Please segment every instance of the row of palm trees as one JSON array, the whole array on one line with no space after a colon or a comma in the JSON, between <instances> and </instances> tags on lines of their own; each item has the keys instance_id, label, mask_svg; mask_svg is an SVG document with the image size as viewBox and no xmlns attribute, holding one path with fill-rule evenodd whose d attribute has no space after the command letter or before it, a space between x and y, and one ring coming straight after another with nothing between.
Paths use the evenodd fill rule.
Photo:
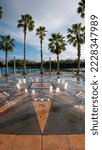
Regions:
<instances>
[{"instance_id":1,"label":"row of palm trees","mask_svg":"<svg viewBox=\"0 0 102 150\"><path fill-rule=\"evenodd\" d=\"M80 23L76 24L73 24L72 27L67 29L67 35L68 43L74 45L72 46L77 47L78 65L77 75L79 74L80 64L81 49L81 45L85 42L85 27L82 27L82 24ZM49 38L49 42L48 47L51 52L56 54L57 56L57 74L60 74L59 65L59 56L61 52L66 50L66 46L65 37L64 37L59 33L52 33L51 38ZM22 29L24 34L24 70L23 74L26 74L26 37L27 31L33 31L35 25L35 21L34 23L32 16L28 15L30 14L24 14L26 15L21 15L21 19L17 21L19 22L18 23L17 27ZM1 36L0 43L0 49L4 51L5 51L6 69L6 75L8 75L8 63L7 52L8 50L12 51L13 50L15 46L14 44L15 40L10 37L10 35L4 35L6 36ZM45 27L41 26L40 27L36 29L36 35L38 35L40 40L40 44L41 62L41 72L39 73L43 74L43 54L42 49L43 41L47 31ZM84 12L85 10L85 0L81 0L81 2L79 2L79 6L77 10L77 11L80 15L80 16L84 18L85 14ZM0 7L0 18L2 18L2 7Z\"/></svg>"}]
</instances>

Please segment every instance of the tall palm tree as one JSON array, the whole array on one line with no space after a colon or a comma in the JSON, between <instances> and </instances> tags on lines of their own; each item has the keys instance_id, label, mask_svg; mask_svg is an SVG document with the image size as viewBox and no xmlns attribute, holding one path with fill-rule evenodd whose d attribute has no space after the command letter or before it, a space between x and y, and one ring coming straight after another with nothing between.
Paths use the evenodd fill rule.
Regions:
<instances>
[{"instance_id":1,"label":"tall palm tree","mask_svg":"<svg viewBox=\"0 0 102 150\"><path fill-rule=\"evenodd\" d=\"M71 29L69 28L67 29L68 35L67 34L68 43L74 45L72 46L77 47L77 55L78 57L77 62L78 64L77 75L79 75L80 67L80 63L81 49L81 45L84 44L85 40L85 27L82 27L81 23L77 24L73 24Z\"/></svg>"},{"instance_id":2,"label":"tall palm tree","mask_svg":"<svg viewBox=\"0 0 102 150\"><path fill-rule=\"evenodd\" d=\"M2 18L3 10L2 12L2 7L0 5L0 19Z\"/></svg>"},{"instance_id":3,"label":"tall palm tree","mask_svg":"<svg viewBox=\"0 0 102 150\"><path fill-rule=\"evenodd\" d=\"M82 18L86 17L85 16L85 0L82 0L78 3L79 5L77 9L78 15L79 13Z\"/></svg>"},{"instance_id":4,"label":"tall palm tree","mask_svg":"<svg viewBox=\"0 0 102 150\"><path fill-rule=\"evenodd\" d=\"M5 52L5 56L6 70L6 74L4 75L8 76L8 51L11 51L12 52L15 46L14 43L15 40L10 37L10 35L6 35L4 36L0 36L0 50L6 51Z\"/></svg>"},{"instance_id":5,"label":"tall palm tree","mask_svg":"<svg viewBox=\"0 0 102 150\"><path fill-rule=\"evenodd\" d=\"M59 54L61 54L61 52L66 50L66 46L64 38L66 37L63 37L60 33L56 34L54 32L51 36L51 38L49 38L49 46L48 44L49 49L51 52L56 54L57 56L57 74L60 74L59 63Z\"/></svg>"},{"instance_id":6,"label":"tall palm tree","mask_svg":"<svg viewBox=\"0 0 102 150\"><path fill-rule=\"evenodd\" d=\"M43 74L43 57L42 46L44 38L45 35L46 37L46 32L47 32L46 28L44 26L40 26L40 27L36 29L36 35L38 35L40 40L40 46L41 60L41 70L40 74Z\"/></svg>"},{"instance_id":7,"label":"tall palm tree","mask_svg":"<svg viewBox=\"0 0 102 150\"><path fill-rule=\"evenodd\" d=\"M26 15L21 15L21 20L18 20L18 26L16 27L21 28L22 28L24 33L24 70L23 74L26 74L26 37L27 29L29 31L33 31L34 27L34 22L32 16L28 15L30 14L24 14Z\"/></svg>"}]
</instances>

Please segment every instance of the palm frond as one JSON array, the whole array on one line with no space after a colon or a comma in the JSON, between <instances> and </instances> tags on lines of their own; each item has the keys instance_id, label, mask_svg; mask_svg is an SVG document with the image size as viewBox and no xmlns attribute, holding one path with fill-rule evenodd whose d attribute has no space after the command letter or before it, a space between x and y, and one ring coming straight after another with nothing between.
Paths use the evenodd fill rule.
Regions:
<instances>
[{"instance_id":1,"label":"palm frond","mask_svg":"<svg viewBox=\"0 0 102 150\"><path fill-rule=\"evenodd\" d=\"M44 26L38 26L40 27L36 29L36 35L39 35L39 39L42 40L43 40L46 35L47 30L46 29Z\"/></svg>"},{"instance_id":2,"label":"palm frond","mask_svg":"<svg viewBox=\"0 0 102 150\"><path fill-rule=\"evenodd\" d=\"M68 43L73 45L75 47L79 45L77 44L81 45L79 44L84 44L85 40L85 27L86 26L82 27L81 23L77 23L79 24L74 24L73 23L72 28L69 28L67 29L68 35L67 34Z\"/></svg>"},{"instance_id":3,"label":"palm frond","mask_svg":"<svg viewBox=\"0 0 102 150\"><path fill-rule=\"evenodd\" d=\"M56 34L57 33L52 33L51 38L49 38L49 42L48 47L51 52L56 54L60 54L62 51L66 50L66 44L64 38L66 37L63 37L60 33Z\"/></svg>"},{"instance_id":4,"label":"palm frond","mask_svg":"<svg viewBox=\"0 0 102 150\"><path fill-rule=\"evenodd\" d=\"M9 51L13 51L14 47L15 47L15 43L14 45L15 40L13 39L11 39L10 35L6 35L4 36L0 36L0 49L4 51L6 50Z\"/></svg>"},{"instance_id":5,"label":"palm frond","mask_svg":"<svg viewBox=\"0 0 102 150\"><path fill-rule=\"evenodd\" d=\"M3 10L2 12L2 7L0 5L0 19L2 18Z\"/></svg>"},{"instance_id":6,"label":"palm frond","mask_svg":"<svg viewBox=\"0 0 102 150\"><path fill-rule=\"evenodd\" d=\"M79 5L77 9L77 13L80 14L80 15L83 19L85 16L85 0L82 0L78 3Z\"/></svg>"},{"instance_id":7,"label":"palm frond","mask_svg":"<svg viewBox=\"0 0 102 150\"><path fill-rule=\"evenodd\" d=\"M26 15L21 15L21 19L17 21L19 22L18 23L17 27L19 28L23 28L23 31L26 31L28 29L30 31L32 31L34 28L35 21L34 23L32 16L28 15L30 14L24 14Z\"/></svg>"}]
</instances>

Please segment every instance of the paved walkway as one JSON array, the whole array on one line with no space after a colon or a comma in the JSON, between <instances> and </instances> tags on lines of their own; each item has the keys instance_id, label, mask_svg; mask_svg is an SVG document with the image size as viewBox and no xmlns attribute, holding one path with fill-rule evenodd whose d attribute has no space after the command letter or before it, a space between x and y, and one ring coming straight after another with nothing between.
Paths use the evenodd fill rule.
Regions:
<instances>
[{"instance_id":1,"label":"paved walkway","mask_svg":"<svg viewBox=\"0 0 102 150\"><path fill-rule=\"evenodd\" d=\"M35 135L37 136L33 135L0 135L0 150L85 150L84 142L85 138L83 134L81 135L49 135L41 137L41 135Z\"/></svg>"}]
</instances>

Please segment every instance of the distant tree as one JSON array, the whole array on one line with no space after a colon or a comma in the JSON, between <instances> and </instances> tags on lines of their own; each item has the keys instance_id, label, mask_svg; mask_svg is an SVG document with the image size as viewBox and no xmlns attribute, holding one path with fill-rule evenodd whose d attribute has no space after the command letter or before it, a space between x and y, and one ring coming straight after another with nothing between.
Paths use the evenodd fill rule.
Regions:
<instances>
[{"instance_id":1,"label":"distant tree","mask_svg":"<svg viewBox=\"0 0 102 150\"><path fill-rule=\"evenodd\" d=\"M23 74L26 74L26 37L27 29L29 31L33 31L34 27L34 22L32 18L33 17L28 14L24 14L26 15L21 15L21 20L18 20L18 26L16 27L21 28L22 28L24 33L24 70Z\"/></svg>"},{"instance_id":2,"label":"distant tree","mask_svg":"<svg viewBox=\"0 0 102 150\"><path fill-rule=\"evenodd\" d=\"M0 19L2 18L3 10L2 12L2 7L0 5Z\"/></svg>"},{"instance_id":3,"label":"distant tree","mask_svg":"<svg viewBox=\"0 0 102 150\"><path fill-rule=\"evenodd\" d=\"M0 50L6 51L5 52L5 56L6 70L6 74L4 75L8 76L8 51L11 51L12 52L15 46L14 43L15 40L10 37L10 35L6 35L4 36L0 36Z\"/></svg>"},{"instance_id":4,"label":"distant tree","mask_svg":"<svg viewBox=\"0 0 102 150\"><path fill-rule=\"evenodd\" d=\"M49 46L48 44L49 49L51 52L56 54L57 56L57 74L60 74L59 65L59 56L61 53L61 52L66 50L66 46L64 38L66 37L63 37L60 33L56 34L54 32L51 36L51 38L49 38Z\"/></svg>"},{"instance_id":5,"label":"distant tree","mask_svg":"<svg viewBox=\"0 0 102 150\"><path fill-rule=\"evenodd\" d=\"M16 66L19 67L23 67L24 63L24 60L18 60L20 59L16 60Z\"/></svg>"},{"instance_id":6,"label":"distant tree","mask_svg":"<svg viewBox=\"0 0 102 150\"><path fill-rule=\"evenodd\" d=\"M3 63L0 59L0 67L4 66L3 65Z\"/></svg>"},{"instance_id":7,"label":"distant tree","mask_svg":"<svg viewBox=\"0 0 102 150\"><path fill-rule=\"evenodd\" d=\"M81 49L81 45L84 44L85 40L85 27L83 27L82 28L81 23L77 24L73 24L71 29L69 28L67 29L68 33L67 37L68 41L68 43L74 45L72 46L77 47L77 57L78 55L77 64L78 64L77 75L79 75L80 69L80 63Z\"/></svg>"},{"instance_id":8,"label":"distant tree","mask_svg":"<svg viewBox=\"0 0 102 150\"><path fill-rule=\"evenodd\" d=\"M44 38L45 35L46 37L46 32L47 32L46 28L42 26L40 26L40 27L36 29L36 35L38 35L40 40L40 46L41 60L41 70L40 74L43 74L43 57L42 46Z\"/></svg>"},{"instance_id":9,"label":"distant tree","mask_svg":"<svg viewBox=\"0 0 102 150\"><path fill-rule=\"evenodd\" d=\"M85 16L85 0L82 0L78 3L79 5L77 9L78 15L79 13L82 18L86 17Z\"/></svg>"}]
</instances>

